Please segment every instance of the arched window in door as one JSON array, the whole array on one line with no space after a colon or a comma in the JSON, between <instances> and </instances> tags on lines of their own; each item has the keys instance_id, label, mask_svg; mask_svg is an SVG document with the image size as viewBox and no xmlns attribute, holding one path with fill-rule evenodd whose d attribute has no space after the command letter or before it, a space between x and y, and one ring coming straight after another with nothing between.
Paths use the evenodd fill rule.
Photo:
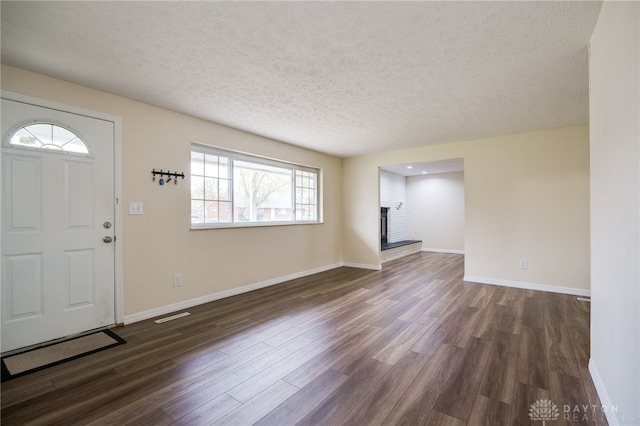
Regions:
<instances>
[{"instance_id":1,"label":"arched window in door","mask_svg":"<svg viewBox=\"0 0 640 426\"><path fill-rule=\"evenodd\" d=\"M20 128L14 132L9 139L9 145L35 149L44 149L79 154L89 154L89 148L81 138L69 129L52 123L38 123L26 125Z\"/></svg>"}]
</instances>

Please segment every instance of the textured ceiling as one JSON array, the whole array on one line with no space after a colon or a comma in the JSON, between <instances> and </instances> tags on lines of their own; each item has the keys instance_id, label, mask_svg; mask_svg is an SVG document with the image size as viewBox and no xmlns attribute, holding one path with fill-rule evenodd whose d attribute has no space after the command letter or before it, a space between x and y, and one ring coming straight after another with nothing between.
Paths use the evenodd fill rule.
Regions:
<instances>
[{"instance_id":1,"label":"textured ceiling","mask_svg":"<svg viewBox=\"0 0 640 426\"><path fill-rule=\"evenodd\" d=\"M587 46L602 3L596 2L136 2L1 2L1 42L3 63L85 85L308 148L343 157L518 132L588 123L588 85Z\"/></svg>"}]
</instances>

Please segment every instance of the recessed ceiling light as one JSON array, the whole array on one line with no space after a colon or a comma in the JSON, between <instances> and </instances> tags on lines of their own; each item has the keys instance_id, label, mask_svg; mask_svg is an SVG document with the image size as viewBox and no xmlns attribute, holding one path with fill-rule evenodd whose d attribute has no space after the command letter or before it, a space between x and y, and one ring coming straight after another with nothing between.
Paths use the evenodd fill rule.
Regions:
<instances>
[{"instance_id":1,"label":"recessed ceiling light","mask_svg":"<svg viewBox=\"0 0 640 426\"><path fill-rule=\"evenodd\" d=\"M412 169L412 166L407 166L407 169Z\"/></svg>"},{"instance_id":2,"label":"recessed ceiling light","mask_svg":"<svg viewBox=\"0 0 640 426\"><path fill-rule=\"evenodd\" d=\"M422 174L427 174L427 172L425 171L423 171Z\"/></svg>"}]
</instances>

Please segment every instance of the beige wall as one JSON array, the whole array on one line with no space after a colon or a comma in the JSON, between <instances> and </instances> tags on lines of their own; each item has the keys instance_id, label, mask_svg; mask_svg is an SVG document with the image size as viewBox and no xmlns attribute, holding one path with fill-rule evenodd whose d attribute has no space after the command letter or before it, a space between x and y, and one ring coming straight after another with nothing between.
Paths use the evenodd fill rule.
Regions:
<instances>
[{"instance_id":1,"label":"beige wall","mask_svg":"<svg viewBox=\"0 0 640 426\"><path fill-rule=\"evenodd\" d=\"M640 425L640 193L640 3L605 1L591 40L590 78L591 162L591 245L592 315L590 369L601 400L605 405L617 407L617 415L609 414L609 425Z\"/></svg>"},{"instance_id":2,"label":"beige wall","mask_svg":"<svg viewBox=\"0 0 640 426\"><path fill-rule=\"evenodd\" d=\"M336 158L271 140L216 124L95 90L2 65L2 89L122 117L122 170L123 192L120 206L123 210L123 261L125 314L129 315L237 288L342 263L341 215L342 159ZM321 168L323 172L324 204L324 224L232 229L190 231L190 185L188 177L177 185L160 186L152 183L150 171L154 168L190 172L190 147L192 141L234 149ZM130 216L125 213L129 201L144 201L144 216ZM183 287L173 288L174 273L183 273Z\"/></svg>"},{"instance_id":3,"label":"beige wall","mask_svg":"<svg viewBox=\"0 0 640 426\"><path fill-rule=\"evenodd\" d=\"M423 250L431 250L459 252L464 251L465 230L464 225L464 172L435 174L407 177L407 235L409 239L417 239L422 241Z\"/></svg>"},{"instance_id":4,"label":"beige wall","mask_svg":"<svg viewBox=\"0 0 640 426\"><path fill-rule=\"evenodd\" d=\"M587 291L589 286L589 140L587 125L567 128L496 137L344 159L344 260L350 264L379 265L377 230L378 183L377 168L381 166L463 157L465 166L465 272L468 277L503 283L529 283L561 290L572 289ZM529 261L529 270L519 270L519 261L522 257Z\"/></svg>"}]
</instances>

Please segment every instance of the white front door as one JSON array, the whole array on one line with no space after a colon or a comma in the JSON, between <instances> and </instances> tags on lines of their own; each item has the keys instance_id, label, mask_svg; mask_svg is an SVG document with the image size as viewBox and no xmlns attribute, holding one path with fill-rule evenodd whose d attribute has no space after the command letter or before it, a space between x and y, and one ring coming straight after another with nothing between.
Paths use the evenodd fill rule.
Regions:
<instances>
[{"instance_id":1,"label":"white front door","mask_svg":"<svg viewBox=\"0 0 640 426\"><path fill-rule=\"evenodd\" d=\"M1 237L2 265L1 351L4 352L110 325L115 324L114 227L114 123L103 120L2 98L1 111L2 165Z\"/></svg>"}]
</instances>

